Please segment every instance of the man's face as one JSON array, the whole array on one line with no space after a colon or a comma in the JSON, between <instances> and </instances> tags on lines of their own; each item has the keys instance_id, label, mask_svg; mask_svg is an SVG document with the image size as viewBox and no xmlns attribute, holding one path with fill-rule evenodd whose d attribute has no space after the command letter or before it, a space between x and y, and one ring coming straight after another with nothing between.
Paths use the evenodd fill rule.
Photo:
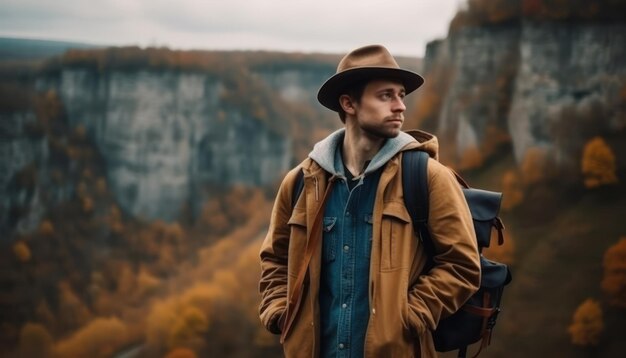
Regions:
<instances>
[{"instance_id":1,"label":"man's face","mask_svg":"<svg viewBox=\"0 0 626 358\"><path fill-rule=\"evenodd\" d=\"M394 138L400 133L404 118L403 114L406 109L404 104L405 90L404 86L398 82L386 80L375 80L370 82L365 86L360 103L354 103L355 115L357 124L364 133L374 137L383 138Z\"/></svg>"}]
</instances>

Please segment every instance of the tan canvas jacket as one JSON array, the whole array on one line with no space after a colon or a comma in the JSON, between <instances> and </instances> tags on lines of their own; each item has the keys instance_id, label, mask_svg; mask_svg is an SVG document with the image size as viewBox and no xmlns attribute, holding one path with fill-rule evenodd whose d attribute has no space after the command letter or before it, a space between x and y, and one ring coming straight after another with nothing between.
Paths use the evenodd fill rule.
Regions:
<instances>
[{"instance_id":1,"label":"tan canvas jacket","mask_svg":"<svg viewBox=\"0 0 626 358\"><path fill-rule=\"evenodd\" d=\"M478 289L480 277L479 258L470 213L460 187L450 170L437 161L438 139L424 132L411 133L420 141L407 145L403 150L418 148L429 153L431 157L428 164L428 183L430 192L429 226L436 251L435 267L427 273L422 272L427 259L422 244L414 235L411 220L403 201L401 157L402 153L396 155L384 166L378 186L373 215L373 237L370 270L370 314L364 348L366 357L436 357L431 331L435 329L439 320L454 312ZM287 331L283 345L286 357L317 357L319 342L319 306L318 301L321 261L321 239L316 247L308 268L308 278L305 282L301 299L288 322L285 322L288 293L292 297L293 285L303 259L307 236L307 230L311 230L314 217L327 186L327 174L314 160L308 159L287 174L279 190L271 216L270 226L260 252L262 271L260 286L261 295L260 318L266 328L276 333L281 330ZM293 210L291 206L296 174L300 169L304 174L304 189Z\"/></svg>"}]
</instances>

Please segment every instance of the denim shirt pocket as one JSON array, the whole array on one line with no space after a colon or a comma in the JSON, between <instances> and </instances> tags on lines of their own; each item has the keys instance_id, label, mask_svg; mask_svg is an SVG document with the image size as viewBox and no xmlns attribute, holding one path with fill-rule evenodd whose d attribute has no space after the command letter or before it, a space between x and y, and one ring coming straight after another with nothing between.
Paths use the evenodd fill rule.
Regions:
<instances>
[{"instance_id":1,"label":"denim shirt pocket","mask_svg":"<svg viewBox=\"0 0 626 358\"><path fill-rule=\"evenodd\" d=\"M336 257L337 236L336 229L337 217L323 217L323 262L329 262L334 261Z\"/></svg>"},{"instance_id":2,"label":"denim shirt pocket","mask_svg":"<svg viewBox=\"0 0 626 358\"><path fill-rule=\"evenodd\" d=\"M371 254L371 250L373 237L373 218L372 214L365 214L363 218L364 220L364 227L363 238L364 240L362 246L361 255L366 258L370 258Z\"/></svg>"}]
</instances>

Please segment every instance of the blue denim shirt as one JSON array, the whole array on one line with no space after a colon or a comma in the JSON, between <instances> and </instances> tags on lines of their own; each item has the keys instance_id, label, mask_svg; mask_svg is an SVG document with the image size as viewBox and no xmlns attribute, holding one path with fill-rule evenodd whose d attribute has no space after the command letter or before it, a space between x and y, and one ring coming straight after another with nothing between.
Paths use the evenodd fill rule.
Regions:
<instances>
[{"instance_id":1,"label":"blue denim shirt","mask_svg":"<svg viewBox=\"0 0 626 358\"><path fill-rule=\"evenodd\" d=\"M320 357L363 357L365 336L369 319L369 274L372 237L372 215L375 196L382 168L361 178L351 191L344 178L335 184L327 201L324 213L324 226L322 250L322 263L319 298L320 306Z\"/></svg>"}]
</instances>

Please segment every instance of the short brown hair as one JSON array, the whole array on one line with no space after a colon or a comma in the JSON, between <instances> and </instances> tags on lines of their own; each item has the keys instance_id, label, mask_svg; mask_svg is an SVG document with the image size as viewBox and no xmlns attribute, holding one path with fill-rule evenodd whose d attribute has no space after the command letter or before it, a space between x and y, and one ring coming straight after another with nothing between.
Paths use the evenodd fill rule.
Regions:
<instances>
[{"instance_id":1,"label":"short brown hair","mask_svg":"<svg viewBox=\"0 0 626 358\"><path fill-rule=\"evenodd\" d=\"M374 79L367 79L369 80L364 80L349 84L343 91L342 89L342 95L348 95L351 99L357 103L360 103L362 96L363 96L364 90L368 83ZM342 123L345 123L346 113L341 106L339 106L338 113Z\"/></svg>"}]
</instances>

